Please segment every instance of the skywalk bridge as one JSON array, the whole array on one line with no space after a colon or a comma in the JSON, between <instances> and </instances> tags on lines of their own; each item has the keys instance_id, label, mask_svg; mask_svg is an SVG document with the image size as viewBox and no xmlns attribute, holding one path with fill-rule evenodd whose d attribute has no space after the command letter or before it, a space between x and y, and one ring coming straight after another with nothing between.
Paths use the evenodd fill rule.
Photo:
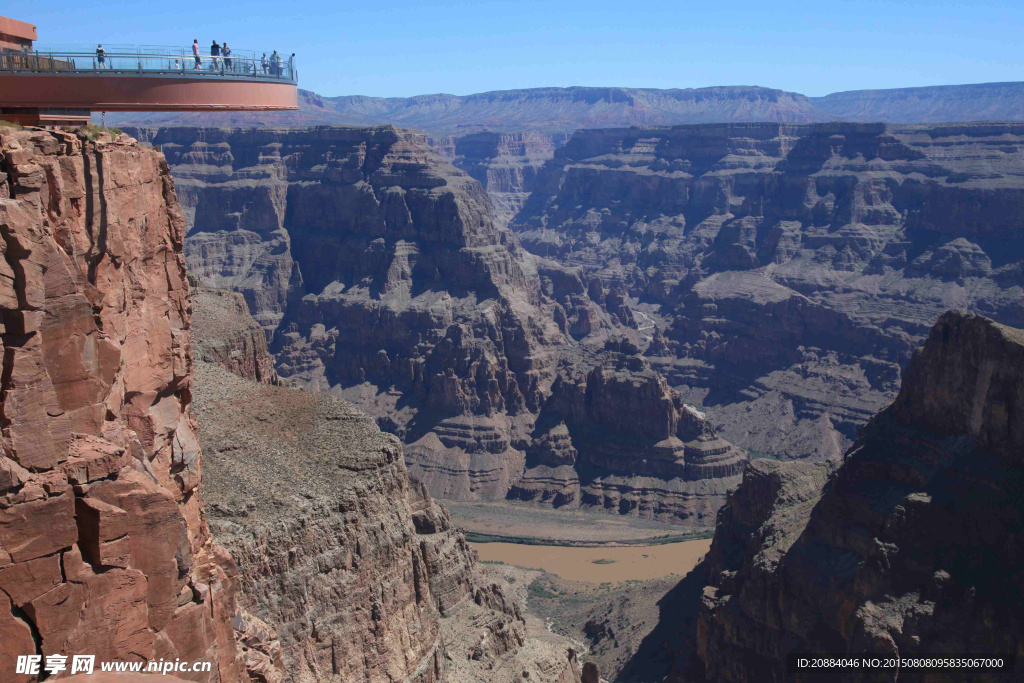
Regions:
<instances>
[{"instance_id":1,"label":"skywalk bridge","mask_svg":"<svg viewBox=\"0 0 1024 683\"><path fill-rule=\"evenodd\" d=\"M113 45L107 46L101 60L95 49L47 50L30 49L27 45L35 38L35 27L0 17L6 24L8 33L18 25L31 27L31 36L19 49L9 41L0 50L0 119L33 125L81 123L87 121L90 112L143 111L257 111L296 110L298 73L292 54L274 56L274 51L233 50L230 56L211 56L207 50L202 51L198 63L189 46L181 48Z\"/></svg>"}]
</instances>

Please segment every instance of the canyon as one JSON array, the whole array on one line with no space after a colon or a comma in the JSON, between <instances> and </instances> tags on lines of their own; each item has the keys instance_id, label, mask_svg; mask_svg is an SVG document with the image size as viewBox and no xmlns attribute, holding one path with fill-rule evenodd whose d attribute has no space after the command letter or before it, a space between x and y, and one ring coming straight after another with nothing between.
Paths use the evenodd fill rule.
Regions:
<instances>
[{"instance_id":1,"label":"canyon","mask_svg":"<svg viewBox=\"0 0 1024 683\"><path fill-rule=\"evenodd\" d=\"M737 484L746 456L693 412L637 352L631 310L620 291L587 280L580 270L526 253L496 215L481 183L437 154L424 134L392 128L292 130L130 129L135 136L162 149L173 171L189 229L185 248L191 274L204 286L238 291L268 338L280 383L349 400L402 440L409 471L437 497L460 500L520 499L539 505L583 507L701 527L710 526L728 488ZM479 135L454 143L452 156L486 180L497 195L524 194L494 180L533 177L518 172L545 147L535 138ZM630 452L622 457L605 442L587 436L599 432L610 434ZM487 167L473 160L500 158L506 156ZM635 411L632 420L622 420L622 409ZM231 344L244 357L246 343ZM518 175L496 170L516 167Z\"/></svg>"},{"instance_id":2,"label":"canyon","mask_svg":"<svg viewBox=\"0 0 1024 683\"><path fill-rule=\"evenodd\" d=\"M1024 519L1020 456L1023 332L975 314L951 311L941 316L910 361L897 399L869 421L852 447L837 461L754 459L720 511L710 550L687 576L621 586L615 591L588 590L553 576L545 579L531 608L547 615L588 647L585 661L598 662L605 678L623 683L662 680L672 683L779 681L903 681L1019 681L1024 634L1019 592L1020 572L1014 559L1021 553L1019 530ZM1000 670L974 671L935 668L792 670L788 658L798 653L838 656L905 657L996 655L1011 663Z\"/></svg>"},{"instance_id":3,"label":"canyon","mask_svg":"<svg viewBox=\"0 0 1024 683\"><path fill-rule=\"evenodd\" d=\"M434 136L394 127L247 130L143 128L124 133L0 129L0 303L4 368L0 390L0 600L0 633L14 654L95 652L102 659L192 658L214 662L196 681L573 681L597 680L596 657L616 680L716 681L812 680L786 671L786 655L797 651L903 655L990 652L1024 657L1019 586L1024 331L1024 263L1020 227L1024 129L1017 124L733 123L582 130L564 140L545 132ZM716 531L707 556L673 588L664 579L593 598L565 620L592 650L552 633L523 602L535 593L557 614L560 584L533 571L482 564L438 497L597 512ZM955 673L905 670L901 680L959 680Z\"/></svg>"},{"instance_id":4,"label":"canyon","mask_svg":"<svg viewBox=\"0 0 1024 683\"><path fill-rule=\"evenodd\" d=\"M939 314L962 307L1011 325L1024 324L1022 261L1015 217L1022 195L1020 134L1017 124L734 124L579 131L557 150L541 135L480 133L440 140L397 128L281 130L131 129L132 134L162 148L175 175L189 228L185 251L193 274L205 285L239 291L267 336L281 382L352 400L403 441L409 470L436 496L456 500L514 499L542 505L579 507L708 527L748 456L825 461L839 458L871 416L895 398L901 371Z\"/></svg>"},{"instance_id":5,"label":"canyon","mask_svg":"<svg viewBox=\"0 0 1024 683\"><path fill-rule=\"evenodd\" d=\"M749 680L758 667L782 667L782 644L803 636L805 648L853 651L908 614L871 600L880 622L829 625L847 640L813 641L823 604L838 597L823 588L780 634L780 615L763 615L755 605L768 598L789 609L784 587L811 580L813 571L776 580L762 574L807 528L800 521L822 506L869 436L894 450L961 453L898 431L871 432L917 384L932 382L922 395L950 393L913 368L959 325L953 315L928 332L948 308L962 308L963 327L1001 330L1024 325L1020 208L1021 132L1014 124L743 124L580 130L558 149L538 137L485 133L442 139L396 128L235 131L212 129L137 129L131 133L162 148L178 183L189 231L184 253L217 321L254 316L218 343L196 342L224 385L230 370L275 393L305 389L303 415L345 399L366 413L357 442L382 429L397 436L407 469L427 496L466 501L511 499L535 506L607 512L705 529L718 522L712 552L684 579L659 597L660 618L621 640L589 642L610 676L623 681L669 674L680 680ZM278 638L308 670L329 671L333 642L347 631L312 628L325 615L269 610L276 572L254 569L273 546L274 528L242 503L274 496L261 488L249 496L219 493L214 526L243 563L241 601L254 615L288 625ZM631 594L649 601L662 589L638 587L609 604L597 599L572 634L621 633ZM411 663L421 664L456 623L441 615L437 634L425 629ZM237 452L262 452L287 429L273 428L259 445L202 444L230 462ZM440 582L469 597L474 566ZM280 501L308 524L326 524L304 502ZM931 431L927 409L906 418L902 429ZM758 544L774 544L765 559L745 560ZM382 614L415 601L397 592ZM530 656L530 661L569 661L563 654ZM457 548L450 527L434 540ZM246 482L245 469L229 471L228 482ZM263 410L256 418L301 423ZM917 646L889 633L900 650ZM239 403L261 405L247 392ZM963 632L958 643L985 635ZM459 566L439 559L424 566ZM270 342L259 348L257 327Z\"/></svg>"}]
</instances>

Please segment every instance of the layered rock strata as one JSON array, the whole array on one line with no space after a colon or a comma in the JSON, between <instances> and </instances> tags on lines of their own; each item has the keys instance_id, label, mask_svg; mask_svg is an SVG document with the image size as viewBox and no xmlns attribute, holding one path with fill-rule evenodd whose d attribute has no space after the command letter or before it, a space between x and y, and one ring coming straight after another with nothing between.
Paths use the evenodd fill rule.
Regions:
<instances>
[{"instance_id":1,"label":"layered rock strata","mask_svg":"<svg viewBox=\"0 0 1024 683\"><path fill-rule=\"evenodd\" d=\"M510 235L496 224L481 184L431 154L423 135L386 127L374 129L319 129L311 131L161 131L152 135L179 173L193 222L187 246L194 272L202 282L243 292L251 311L273 340L278 375L289 384L345 396L370 411L386 428L411 443L426 439L408 452L413 470L436 492L462 497L503 497L521 468L522 453L511 444L540 403L542 389L551 381L547 345L571 342L554 321L552 302L543 303L535 264L525 260Z\"/></svg>"},{"instance_id":2,"label":"layered rock strata","mask_svg":"<svg viewBox=\"0 0 1024 683\"><path fill-rule=\"evenodd\" d=\"M212 529L238 561L242 605L277 630L283 665L291 681L435 682L439 681L518 680L526 669L541 683L566 683L579 680L572 650L536 646L527 636L519 606L477 572L475 556L443 506L432 500L422 484L409 480L398 439L379 430L373 419L339 398L248 381L205 362L197 367L196 406L202 426L201 439L211 455L208 482Z\"/></svg>"},{"instance_id":3,"label":"layered rock strata","mask_svg":"<svg viewBox=\"0 0 1024 683\"><path fill-rule=\"evenodd\" d=\"M580 131L546 163L534 183L537 188L511 226L527 250L568 266L577 266L634 311L642 347L652 363L688 401L709 407L712 420L724 437L747 448L780 457L838 458L870 417L895 397L900 372L937 318L950 307L963 307L1012 325L1024 325L1024 254L1021 250L1021 203L1024 198L1024 129L1015 123L890 126L879 124L734 124Z\"/></svg>"},{"instance_id":4,"label":"layered rock strata","mask_svg":"<svg viewBox=\"0 0 1024 683\"><path fill-rule=\"evenodd\" d=\"M409 471L437 497L467 500L504 498L523 478L528 450L547 434L536 427L563 362L584 373L595 367L610 335L631 336L638 322L623 289L582 275L581 269L527 254L496 217L481 183L436 156L422 134L386 127L370 129L317 129L300 131L142 130L136 133L161 146L179 180L193 224L185 248L195 275L206 285L228 287L240 292L271 340L278 375L284 383L349 399L402 440ZM482 158L489 154L534 158L541 142L530 136L480 136L455 143ZM638 486L649 501L662 497L722 496L725 485L713 484L710 491L673 491L646 473ZM676 501L676 521L690 521L694 509ZM622 480L638 475L624 462L614 470ZM610 485L621 493L632 485L619 479ZM236 341L221 357L240 349Z\"/></svg>"},{"instance_id":5,"label":"layered rock strata","mask_svg":"<svg viewBox=\"0 0 1024 683\"><path fill-rule=\"evenodd\" d=\"M212 671L187 674L190 680L227 683L246 679L232 629L235 606L235 565L208 533L200 488L203 460L190 407L193 374L189 328L191 309L182 251L185 227L167 164L158 153L142 148L127 136L102 133L87 139L68 131L0 129L0 313L4 364L0 402L3 453L0 462L0 664L5 680L36 680L14 674L16 656L94 654L99 661L200 660L212 662Z\"/></svg>"},{"instance_id":6,"label":"layered rock strata","mask_svg":"<svg viewBox=\"0 0 1024 683\"><path fill-rule=\"evenodd\" d=\"M243 606L278 630L285 668L295 680L399 681L414 677L425 683L441 680L444 664L437 602L433 595L426 553L421 551L406 497L409 487L397 439L380 432L370 418L335 398L246 381L212 364L198 364L195 406L202 426L201 437L212 461L207 480L212 530L238 562ZM449 590L465 594L470 588L457 578Z\"/></svg>"},{"instance_id":7,"label":"layered rock strata","mask_svg":"<svg viewBox=\"0 0 1024 683\"><path fill-rule=\"evenodd\" d=\"M610 343L596 366L586 371L579 365L566 365L555 381L527 453L527 470L510 495L525 500L550 501L555 507L580 505L658 520L711 525L728 489L737 486L748 458L743 451L723 439L694 407L688 406L644 358L629 353L636 349Z\"/></svg>"},{"instance_id":8,"label":"layered rock strata","mask_svg":"<svg viewBox=\"0 0 1024 683\"><path fill-rule=\"evenodd\" d=\"M430 140L431 145L442 157L480 182L486 190L495 210L496 218L505 225L519 212L529 195L533 191L537 173L545 161L553 158L555 149L567 142L568 136L564 134L548 134L535 131L506 132L482 132Z\"/></svg>"},{"instance_id":9,"label":"layered rock strata","mask_svg":"<svg viewBox=\"0 0 1024 683\"><path fill-rule=\"evenodd\" d=\"M985 680L1015 680L1024 647L1024 605L1017 587L1023 578L1016 559L1024 552L1019 532L1024 520L1021 474L1024 433L1020 413L1024 398L1024 332L972 314L950 312L941 318L909 365L898 399L869 423L834 474L826 464L757 462L748 467L743 483L722 510L711 551L707 558L709 585L704 589L697 631L700 655L709 681L813 680L787 671L785 657L789 652L869 653L885 657L954 656L988 653L1017 657L1017 671L987 672ZM898 672L900 681L964 681L962 670L904 668ZM834 671L830 680L893 680L894 671Z\"/></svg>"}]
</instances>

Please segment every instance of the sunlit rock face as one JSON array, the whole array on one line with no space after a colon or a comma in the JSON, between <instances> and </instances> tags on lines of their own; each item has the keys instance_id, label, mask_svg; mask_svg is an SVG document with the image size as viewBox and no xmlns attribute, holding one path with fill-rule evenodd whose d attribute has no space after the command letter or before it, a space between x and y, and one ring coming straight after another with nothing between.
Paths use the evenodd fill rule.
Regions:
<instances>
[{"instance_id":1,"label":"sunlit rock face","mask_svg":"<svg viewBox=\"0 0 1024 683\"><path fill-rule=\"evenodd\" d=\"M192 353L189 334L191 306L182 247L186 226L164 158L126 136L103 133L91 140L63 131L0 129L0 243L5 257L0 268L0 308L4 365L0 396L3 454L0 458L0 580L0 638L5 646L0 665L10 677L17 655L95 654L98 660L202 660L212 662L212 671L191 674L194 681L247 681L231 627L235 609L234 564L206 528L200 487L203 460L191 411Z\"/></svg>"}]
</instances>

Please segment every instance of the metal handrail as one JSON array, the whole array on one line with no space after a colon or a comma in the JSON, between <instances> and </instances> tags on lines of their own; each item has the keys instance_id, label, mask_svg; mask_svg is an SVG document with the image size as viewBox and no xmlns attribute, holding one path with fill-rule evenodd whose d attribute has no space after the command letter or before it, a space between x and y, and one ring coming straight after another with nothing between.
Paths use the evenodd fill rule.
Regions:
<instances>
[{"instance_id":1,"label":"metal handrail","mask_svg":"<svg viewBox=\"0 0 1024 683\"><path fill-rule=\"evenodd\" d=\"M276 81L298 82L294 58L280 56L276 62L272 59L273 53L268 54L265 67L261 57L238 56L233 50L231 55L210 56L208 51L201 51L198 61L191 52L183 49L177 52L129 51L106 52L101 56L95 52L22 52L7 50L0 52L0 73L97 73L149 75L217 76Z\"/></svg>"},{"instance_id":2,"label":"metal handrail","mask_svg":"<svg viewBox=\"0 0 1024 683\"><path fill-rule=\"evenodd\" d=\"M121 44L103 42L102 44L107 52L131 55L139 53L154 55L192 55L191 43L185 46ZM92 54L100 43L82 44L44 44L36 42L32 50L41 54L72 54ZM239 48L232 48L232 52L239 58L256 59L260 58L262 51ZM209 55L210 44L205 44L200 47L201 54L205 56ZM269 56L273 50L265 52Z\"/></svg>"}]
</instances>

